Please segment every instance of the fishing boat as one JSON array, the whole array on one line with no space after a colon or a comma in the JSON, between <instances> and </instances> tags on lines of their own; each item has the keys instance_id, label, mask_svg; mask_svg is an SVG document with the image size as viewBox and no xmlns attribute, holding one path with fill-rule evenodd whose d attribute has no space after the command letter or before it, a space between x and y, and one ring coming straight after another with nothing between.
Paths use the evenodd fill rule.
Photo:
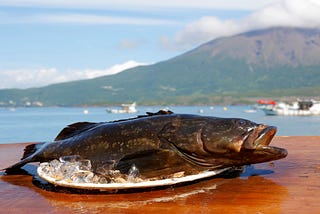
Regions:
<instances>
[{"instance_id":1,"label":"fishing boat","mask_svg":"<svg viewBox=\"0 0 320 214\"><path fill-rule=\"evenodd\" d=\"M118 114L121 113L135 113L139 111L136 108L136 102L134 102L130 104L121 104L121 108L119 109L112 109L108 108L106 111L110 113Z\"/></svg>"},{"instance_id":2,"label":"fishing boat","mask_svg":"<svg viewBox=\"0 0 320 214\"><path fill-rule=\"evenodd\" d=\"M262 108L261 108L265 113L267 115L274 115L295 116L303 116L320 115L320 101L310 100L297 100L297 101L290 104L284 103L285 102L276 103L273 105L269 105Z\"/></svg>"},{"instance_id":3,"label":"fishing boat","mask_svg":"<svg viewBox=\"0 0 320 214\"><path fill-rule=\"evenodd\" d=\"M276 101L272 100L267 100L261 99L256 102L258 103L254 105L253 108L254 109L271 109L276 105Z\"/></svg>"}]
</instances>

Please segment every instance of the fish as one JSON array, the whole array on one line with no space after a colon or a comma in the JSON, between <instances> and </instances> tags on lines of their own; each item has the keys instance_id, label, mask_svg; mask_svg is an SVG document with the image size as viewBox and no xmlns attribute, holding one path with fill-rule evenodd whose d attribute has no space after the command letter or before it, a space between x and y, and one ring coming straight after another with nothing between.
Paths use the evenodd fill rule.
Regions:
<instances>
[{"instance_id":1,"label":"fish","mask_svg":"<svg viewBox=\"0 0 320 214\"><path fill-rule=\"evenodd\" d=\"M163 178L178 172L183 172L186 176L210 170L224 169L230 167L238 167L281 159L286 157L288 153L286 149L269 145L277 131L277 127L257 123L241 118L225 118L187 114L177 114L170 111L161 110L155 113L148 112L144 115L133 118L107 122L79 122L69 125L60 132L52 142L41 142L26 146L22 159L15 164L5 169L7 173L14 171L31 162L47 162L61 157L78 156L91 161L93 172L100 174L103 169L118 170L122 173L129 173L131 166L136 166L139 170L140 175L144 178Z\"/></svg>"}]
</instances>

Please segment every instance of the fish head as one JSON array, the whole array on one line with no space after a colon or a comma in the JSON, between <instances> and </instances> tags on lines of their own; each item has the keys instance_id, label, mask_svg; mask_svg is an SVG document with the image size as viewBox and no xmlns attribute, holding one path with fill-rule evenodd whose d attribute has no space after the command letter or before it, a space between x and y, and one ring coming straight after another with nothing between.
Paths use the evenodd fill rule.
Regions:
<instances>
[{"instance_id":1,"label":"fish head","mask_svg":"<svg viewBox=\"0 0 320 214\"><path fill-rule=\"evenodd\" d=\"M242 119L228 119L224 121L225 127L218 130L214 129L214 124L210 125L210 122L201 130L201 137L203 149L210 156L219 158L223 165L245 165L266 162L283 158L287 156L287 152L285 149L272 146L270 144L277 131L277 127L263 124L258 124L248 120ZM210 158L205 158L206 161L211 162ZM213 158L213 164L215 161Z\"/></svg>"},{"instance_id":2,"label":"fish head","mask_svg":"<svg viewBox=\"0 0 320 214\"><path fill-rule=\"evenodd\" d=\"M247 165L280 159L286 157L287 153L286 149L270 146L269 145L277 131L277 127L256 123L248 120L237 118L226 118L205 117L201 118L195 119L190 119L180 122L180 124L169 131L172 133L167 136L167 140L173 144L180 156L191 162L201 166L212 168Z\"/></svg>"}]
</instances>

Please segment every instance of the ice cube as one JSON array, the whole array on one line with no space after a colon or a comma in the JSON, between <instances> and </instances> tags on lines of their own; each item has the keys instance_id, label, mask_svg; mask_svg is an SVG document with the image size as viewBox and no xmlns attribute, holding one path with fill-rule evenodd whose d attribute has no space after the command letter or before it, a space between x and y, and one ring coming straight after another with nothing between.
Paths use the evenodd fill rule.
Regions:
<instances>
[{"instance_id":1,"label":"ice cube","mask_svg":"<svg viewBox=\"0 0 320 214\"><path fill-rule=\"evenodd\" d=\"M79 165L80 163L79 168L81 170L91 171L92 165L91 166L91 161L89 160L85 160L87 159L79 161Z\"/></svg>"},{"instance_id":2,"label":"ice cube","mask_svg":"<svg viewBox=\"0 0 320 214\"><path fill-rule=\"evenodd\" d=\"M60 170L61 163L57 160L55 159L51 161L44 166L44 162L40 167L45 166L41 169L43 169L43 172L47 174L48 176L53 177L57 177L56 175ZM61 177L60 175L59 177Z\"/></svg>"},{"instance_id":3,"label":"ice cube","mask_svg":"<svg viewBox=\"0 0 320 214\"><path fill-rule=\"evenodd\" d=\"M135 182L136 179L139 175L139 169L135 166L137 165L133 164L132 165L129 171L128 176L128 182Z\"/></svg>"},{"instance_id":4,"label":"ice cube","mask_svg":"<svg viewBox=\"0 0 320 214\"><path fill-rule=\"evenodd\" d=\"M115 161L113 160L106 160L108 161L104 162L104 164L97 169L97 173L103 175L109 175L111 171L111 169L112 171L115 165Z\"/></svg>"},{"instance_id":5,"label":"ice cube","mask_svg":"<svg viewBox=\"0 0 320 214\"><path fill-rule=\"evenodd\" d=\"M49 165L55 169L56 169L60 168L61 164L62 163L58 160L54 159L55 160L50 161Z\"/></svg>"},{"instance_id":6,"label":"ice cube","mask_svg":"<svg viewBox=\"0 0 320 214\"><path fill-rule=\"evenodd\" d=\"M81 156L77 155L72 155L70 156L63 156L59 158L59 161L62 162L78 162L82 160Z\"/></svg>"},{"instance_id":7,"label":"ice cube","mask_svg":"<svg viewBox=\"0 0 320 214\"><path fill-rule=\"evenodd\" d=\"M110 170L110 173L109 174L114 177L119 177L124 175L118 170Z\"/></svg>"},{"instance_id":8,"label":"ice cube","mask_svg":"<svg viewBox=\"0 0 320 214\"><path fill-rule=\"evenodd\" d=\"M90 172L88 172L85 177L84 179L86 183L93 183L94 173Z\"/></svg>"},{"instance_id":9,"label":"ice cube","mask_svg":"<svg viewBox=\"0 0 320 214\"><path fill-rule=\"evenodd\" d=\"M66 156L62 157L58 160L53 160L48 163L42 163L40 166L44 172L53 178L58 181L62 180L66 182L79 183L98 183L102 184L113 183L139 182L143 181L139 176L139 169L133 164L129 170L128 174L123 174L118 170L114 170L115 161L107 161L103 166L98 169L96 174L92 171L91 160L81 159L81 156L76 155L74 156Z\"/></svg>"},{"instance_id":10,"label":"ice cube","mask_svg":"<svg viewBox=\"0 0 320 214\"><path fill-rule=\"evenodd\" d=\"M95 175L91 172L87 171L78 171L80 172L76 172L72 174L71 178L72 182L79 183L92 183L92 179L94 176Z\"/></svg>"},{"instance_id":11,"label":"ice cube","mask_svg":"<svg viewBox=\"0 0 320 214\"><path fill-rule=\"evenodd\" d=\"M70 178L73 183L85 183L85 180L83 176L78 174L79 173L74 173L76 174L72 174L72 176Z\"/></svg>"},{"instance_id":12,"label":"ice cube","mask_svg":"<svg viewBox=\"0 0 320 214\"><path fill-rule=\"evenodd\" d=\"M99 183L100 176L94 174L94 175L91 182L94 183Z\"/></svg>"},{"instance_id":13,"label":"ice cube","mask_svg":"<svg viewBox=\"0 0 320 214\"><path fill-rule=\"evenodd\" d=\"M115 180L112 182L117 183L127 183L127 180L121 177L117 177L113 179Z\"/></svg>"},{"instance_id":14,"label":"ice cube","mask_svg":"<svg viewBox=\"0 0 320 214\"><path fill-rule=\"evenodd\" d=\"M63 175L64 179L71 179L71 178L75 172L79 171L79 169L78 165L74 164L71 164L67 162L66 162L62 163L62 164L60 168L60 173Z\"/></svg>"}]
</instances>

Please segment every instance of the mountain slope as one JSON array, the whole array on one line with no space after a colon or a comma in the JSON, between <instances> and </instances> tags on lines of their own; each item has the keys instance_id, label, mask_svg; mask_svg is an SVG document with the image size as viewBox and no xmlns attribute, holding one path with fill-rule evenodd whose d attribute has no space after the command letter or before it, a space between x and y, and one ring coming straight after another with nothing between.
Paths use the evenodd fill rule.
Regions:
<instances>
[{"instance_id":1,"label":"mountain slope","mask_svg":"<svg viewBox=\"0 0 320 214\"><path fill-rule=\"evenodd\" d=\"M285 95L297 93L300 88L309 92L320 89L320 30L314 29L280 28L273 28L244 33L239 35L217 39L204 44L193 50L171 59L151 65L133 68L111 76L106 76L94 79L51 85L46 87L21 90L0 90L0 102L6 103L9 99L18 103L37 100L43 102L47 105L109 104L136 101L140 103L155 104L175 103L184 104L206 103L219 102L223 96L239 97L253 94L257 96L262 95L278 95L281 90Z\"/></svg>"}]
</instances>

